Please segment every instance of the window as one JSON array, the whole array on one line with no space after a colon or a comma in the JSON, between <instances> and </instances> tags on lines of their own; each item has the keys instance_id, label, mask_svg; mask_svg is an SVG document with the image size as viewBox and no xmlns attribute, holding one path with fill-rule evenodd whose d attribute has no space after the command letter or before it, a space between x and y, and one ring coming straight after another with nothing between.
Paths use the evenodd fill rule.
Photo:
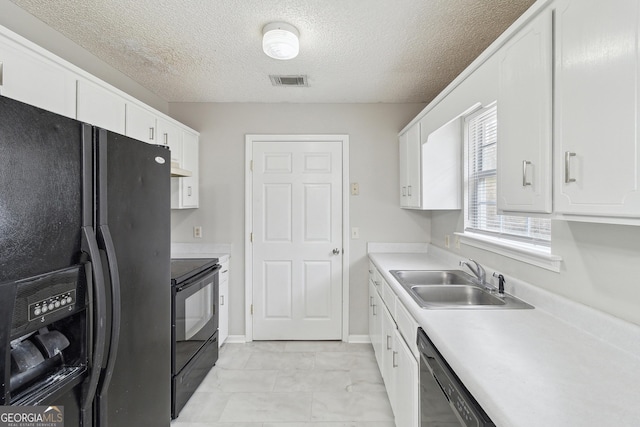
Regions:
<instances>
[{"instance_id":1,"label":"window","mask_svg":"<svg viewBox=\"0 0 640 427\"><path fill-rule=\"evenodd\" d=\"M499 238L514 243L518 242L532 245L549 247L551 234L551 221L548 219L531 217L499 215L497 211L497 146L499 142L497 138L497 108L495 104L465 117L465 136L467 159L467 192L465 220L465 232L477 233Z\"/></svg>"}]
</instances>

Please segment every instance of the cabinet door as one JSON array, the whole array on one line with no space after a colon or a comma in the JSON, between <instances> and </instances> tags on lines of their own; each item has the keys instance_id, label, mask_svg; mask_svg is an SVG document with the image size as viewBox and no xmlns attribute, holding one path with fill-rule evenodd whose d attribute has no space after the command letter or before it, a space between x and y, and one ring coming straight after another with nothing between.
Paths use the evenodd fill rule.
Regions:
<instances>
[{"instance_id":1,"label":"cabinet door","mask_svg":"<svg viewBox=\"0 0 640 427\"><path fill-rule=\"evenodd\" d=\"M77 119L84 122L124 135L125 133L126 108L126 100L114 92L112 92L107 89L87 80L80 79L77 83Z\"/></svg>"},{"instance_id":2,"label":"cabinet door","mask_svg":"<svg viewBox=\"0 0 640 427\"><path fill-rule=\"evenodd\" d=\"M229 301L228 297L229 293L229 261L221 263L221 267L219 275L219 332L218 339L220 347L226 340L229 333Z\"/></svg>"},{"instance_id":3,"label":"cabinet door","mask_svg":"<svg viewBox=\"0 0 640 427\"><path fill-rule=\"evenodd\" d=\"M406 170L407 178L407 207L419 208L421 205L421 143L420 139L421 137L421 128L420 123L417 123L408 130Z\"/></svg>"},{"instance_id":4,"label":"cabinet door","mask_svg":"<svg viewBox=\"0 0 640 427\"><path fill-rule=\"evenodd\" d=\"M408 183L407 164L408 154L408 144L409 136L407 131L399 136L399 174L400 196L400 207L407 207L408 205L407 189Z\"/></svg>"},{"instance_id":5,"label":"cabinet door","mask_svg":"<svg viewBox=\"0 0 640 427\"><path fill-rule=\"evenodd\" d=\"M168 121L158 117L157 122L158 139L157 144L169 146L171 153L171 158L172 162L178 162L181 168L182 166L182 159L183 133L181 128Z\"/></svg>"},{"instance_id":6,"label":"cabinet door","mask_svg":"<svg viewBox=\"0 0 640 427\"><path fill-rule=\"evenodd\" d=\"M638 122L640 111L638 103L639 37L639 2L635 0L622 0L614 2L604 2L596 0L563 0L557 5L556 18L555 151L555 175L554 198L555 211L559 213L596 216L640 217L640 170L640 151Z\"/></svg>"},{"instance_id":7,"label":"cabinet door","mask_svg":"<svg viewBox=\"0 0 640 427\"><path fill-rule=\"evenodd\" d=\"M382 318L381 314L382 304L375 285L371 279L369 285L369 333L371 342L374 349L374 353L380 370L382 373L382 340L381 336L382 332Z\"/></svg>"},{"instance_id":8,"label":"cabinet door","mask_svg":"<svg viewBox=\"0 0 640 427\"><path fill-rule=\"evenodd\" d=\"M70 71L26 47L16 43L0 34L0 94L7 97L59 114L72 118L76 118L76 76Z\"/></svg>"},{"instance_id":9,"label":"cabinet door","mask_svg":"<svg viewBox=\"0 0 640 427\"><path fill-rule=\"evenodd\" d=\"M156 124L156 115L150 111L135 104L131 103L126 103L126 135L135 139L152 144L158 144Z\"/></svg>"},{"instance_id":10,"label":"cabinet door","mask_svg":"<svg viewBox=\"0 0 640 427\"><path fill-rule=\"evenodd\" d=\"M188 177L180 178L181 184L181 208L197 208L199 204L199 144L198 135L184 131L183 137L182 156L182 168L192 171L192 176Z\"/></svg>"},{"instance_id":11,"label":"cabinet door","mask_svg":"<svg viewBox=\"0 0 640 427\"><path fill-rule=\"evenodd\" d=\"M419 423L419 366L417 361L405 343L401 335L396 331L395 333L393 358L395 405L394 411L396 427L418 427Z\"/></svg>"},{"instance_id":12,"label":"cabinet door","mask_svg":"<svg viewBox=\"0 0 640 427\"><path fill-rule=\"evenodd\" d=\"M497 108L498 120L498 209L502 211L551 213L552 209L551 171L552 127L552 10L544 11L516 34L499 52L499 91Z\"/></svg>"},{"instance_id":13,"label":"cabinet door","mask_svg":"<svg viewBox=\"0 0 640 427\"><path fill-rule=\"evenodd\" d=\"M462 201L462 171L461 167L462 135L461 118L456 118L447 123L429 134L421 148L422 158L421 166L422 170L422 208L432 210L460 209Z\"/></svg>"},{"instance_id":14,"label":"cabinet door","mask_svg":"<svg viewBox=\"0 0 640 427\"><path fill-rule=\"evenodd\" d=\"M382 375L393 412L396 413L395 390L395 381L394 377L395 373L394 366L395 361L394 350L394 339L396 331L395 323L389 311L384 306L380 309L382 316L382 347L383 351L382 360Z\"/></svg>"},{"instance_id":15,"label":"cabinet door","mask_svg":"<svg viewBox=\"0 0 640 427\"><path fill-rule=\"evenodd\" d=\"M401 207L414 208L419 208L421 197L420 191L421 177L420 152L421 148L420 143L420 123L416 123L403 134L399 136L399 171L400 193L400 203Z\"/></svg>"}]
</instances>

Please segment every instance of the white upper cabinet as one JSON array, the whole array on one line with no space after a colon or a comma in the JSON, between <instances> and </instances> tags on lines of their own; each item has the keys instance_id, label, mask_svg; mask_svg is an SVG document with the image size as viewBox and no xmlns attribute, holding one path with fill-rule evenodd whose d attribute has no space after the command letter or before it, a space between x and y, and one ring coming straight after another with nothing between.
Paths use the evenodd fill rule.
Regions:
<instances>
[{"instance_id":1,"label":"white upper cabinet","mask_svg":"<svg viewBox=\"0 0 640 427\"><path fill-rule=\"evenodd\" d=\"M456 118L427 135L422 137L423 143L421 149L422 197L421 208L431 210L461 209L462 205L462 171L461 167L462 145L462 119Z\"/></svg>"},{"instance_id":2,"label":"white upper cabinet","mask_svg":"<svg viewBox=\"0 0 640 427\"><path fill-rule=\"evenodd\" d=\"M159 118L157 120L157 127L158 139L157 144L169 146L172 152L172 161L178 161L182 167L181 163L182 159L182 129L178 126L165 119Z\"/></svg>"},{"instance_id":3,"label":"white upper cabinet","mask_svg":"<svg viewBox=\"0 0 640 427\"><path fill-rule=\"evenodd\" d=\"M621 222L640 218L640 183L639 104L639 10L640 2L636 0L621 0L613 2L594 0L565 0L557 2L556 21L555 148L554 152L555 170L554 203L555 211L570 219L572 214L608 222Z\"/></svg>"},{"instance_id":4,"label":"white upper cabinet","mask_svg":"<svg viewBox=\"0 0 640 427\"><path fill-rule=\"evenodd\" d=\"M157 115L151 111L141 106L128 102L126 105L126 136L151 144L160 144L157 135Z\"/></svg>"},{"instance_id":5,"label":"white upper cabinet","mask_svg":"<svg viewBox=\"0 0 640 427\"><path fill-rule=\"evenodd\" d=\"M399 137L399 145L400 165L399 169L400 177L400 201L401 207L412 208L420 208L421 204L420 195L421 197L420 182L421 178L420 163L420 123L416 123Z\"/></svg>"},{"instance_id":6,"label":"white upper cabinet","mask_svg":"<svg viewBox=\"0 0 640 427\"><path fill-rule=\"evenodd\" d=\"M126 109L126 102L123 97L107 88L85 79L80 78L77 82L77 119L95 126L124 135L125 133Z\"/></svg>"},{"instance_id":7,"label":"white upper cabinet","mask_svg":"<svg viewBox=\"0 0 640 427\"><path fill-rule=\"evenodd\" d=\"M74 73L58 64L54 61L8 38L2 31L0 35L0 94L7 97L59 114L72 118L76 118L76 77Z\"/></svg>"},{"instance_id":8,"label":"white upper cabinet","mask_svg":"<svg viewBox=\"0 0 640 427\"><path fill-rule=\"evenodd\" d=\"M197 208L199 205L199 170L198 166L199 156L199 138L197 134L184 131L183 136L182 159L182 167L192 172L192 176L188 177L180 178L181 183L179 197L179 208Z\"/></svg>"},{"instance_id":9,"label":"white upper cabinet","mask_svg":"<svg viewBox=\"0 0 640 427\"><path fill-rule=\"evenodd\" d=\"M498 120L498 165L497 169L498 181L498 211L552 213L552 74L553 68L552 11L548 8L522 28L497 52L499 63L499 82L497 110Z\"/></svg>"}]
</instances>

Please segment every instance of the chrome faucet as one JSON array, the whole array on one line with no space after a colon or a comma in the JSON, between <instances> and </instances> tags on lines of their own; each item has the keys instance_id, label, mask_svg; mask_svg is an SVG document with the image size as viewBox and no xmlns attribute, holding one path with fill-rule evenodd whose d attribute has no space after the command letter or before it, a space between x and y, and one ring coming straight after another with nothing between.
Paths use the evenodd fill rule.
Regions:
<instances>
[{"instance_id":1,"label":"chrome faucet","mask_svg":"<svg viewBox=\"0 0 640 427\"><path fill-rule=\"evenodd\" d=\"M463 260L459 262L459 266L467 266L472 273L476 276L478 280L480 285L485 286L487 285L486 280L486 273L483 267L476 261L470 258L467 262ZM474 265L470 264L473 263Z\"/></svg>"}]
</instances>

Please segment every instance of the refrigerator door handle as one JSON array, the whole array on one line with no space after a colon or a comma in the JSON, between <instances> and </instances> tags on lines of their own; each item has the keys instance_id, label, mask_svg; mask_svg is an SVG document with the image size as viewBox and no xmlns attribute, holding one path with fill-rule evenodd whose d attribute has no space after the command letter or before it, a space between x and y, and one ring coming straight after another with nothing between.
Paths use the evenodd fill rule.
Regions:
<instances>
[{"instance_id":1,"label":"refrigerator door handle","mask_svg":"<svg viewBox=\"0 0 640 427\"><path fill-rule=\"evenodd\" d=\"M84 427L91 426L92 414L92 406L100 377L106 342L106 299L104 277L99 251L93 228L89 226L82 227L83 250L88 253L91 263L92 279L92 287L90 292L93 292L94 308L94 314L93 318L95 335L94 340L93 356L89 379L85 386L83 395L84 401L82 405L82 424Z\"/></svg>"},{"instance_id":2,"label":"refrigerator door handle","mask_svg":"<svg viewBox=\"0 0 640 427\"><path fill-rule=\"evenodd\" d=\"M107 415L107 394L114 368L118 347L120 332L121 317L120 306L121 299L119 273L113 240L108 225L104 224L98 227L98 236L101 245L106 254L111 283L112 318L111 319L111 340L107 362L98 394L99 422L99 426L108 426Z\"/></svg>"}]
</instances>

